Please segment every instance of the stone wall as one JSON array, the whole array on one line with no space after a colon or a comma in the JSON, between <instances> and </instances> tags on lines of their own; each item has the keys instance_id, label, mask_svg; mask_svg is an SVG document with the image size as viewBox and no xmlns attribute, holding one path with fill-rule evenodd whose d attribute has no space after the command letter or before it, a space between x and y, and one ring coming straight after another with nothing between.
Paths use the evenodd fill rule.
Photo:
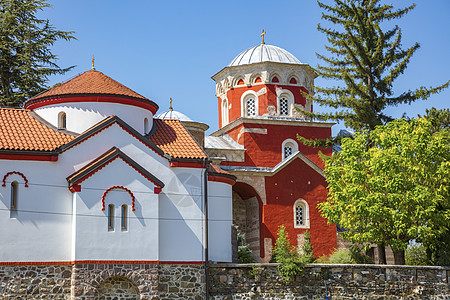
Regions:
<instances>
[{"instance_id":1,"label":"stone wall","mask_svg":"<svg viewBox=\"0 0 450 300\"><path fill-rule=\"evenodd\" d=\"M0 299L53 299L88 300L108 300L113 299L117 300L152 299L186 299L199 300L205 295L204 265L177 264L114 264L90 263L88 264L58 265L26 265L16 266L0 265Z\"/></svg>"},{"instance_id":2,"label":"stone wall","mask_svg":"<svg viewBox=\"0 0 450 300\"><path fill-rule=\"evenodd\" d=\"M285 282L279 277L276 264L250 264L244 265L225 264L210 266L210 299L324 299L327 294L335 300L342 299L450 299L449 281L450 277L450 268L440 267L426 267L381 265L342 265L316 264L305 267L303 275L299 275L290 283Z\"/></svg>"}]
</instances>

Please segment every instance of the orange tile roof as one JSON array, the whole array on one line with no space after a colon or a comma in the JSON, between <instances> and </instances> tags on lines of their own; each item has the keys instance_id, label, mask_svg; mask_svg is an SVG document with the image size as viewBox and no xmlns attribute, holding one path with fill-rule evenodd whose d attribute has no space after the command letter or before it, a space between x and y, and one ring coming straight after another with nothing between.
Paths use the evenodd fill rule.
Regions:
<instances>
[{"instance_id":1,"label":"orange tile roof","mask_svg":"<svg viewBox=\"0 0 450 300\"><path fill-rule=\"evenodd\" d=\"M39 99L51 97L55 96L89 94L96 94L117 95L141 99L146 100L150 100L139 94L111 78L101 72L93 70L89 70L64 83L38 95L26 101L33 101Z\"/></svg>"},{"instance_id":2,"label":"orange tile roof","mask_svg":"<svg viewBox=\"0 0 450 300\"><path fill-rule=\"evenodd\" d=\"M0 108L0 150L16 150L39 151L52 151L74 139L75 137L55 130L45 125L37 120L30 114L30 110L22 109Z\"/></svg>"},{"instance_id":3,"label":"orange tile roof","mask_svg":"<svg viewBox=\"0 0 450 300\"><path fill-rule=\"evenodd\" d=\"M228 172L222 169L218 166L214 164L210 163L208 167L208 172L211 173L221 174L235 177L235 176Z\"/></svg>"},{"instance_id":4,"label":"orange tile roof","mask_svg":"<svg viewBox=\"0 0 450 300\"><path fill-rule=\"evenodd\" d=\"M166 153L170 155L174 158L205 159L208 157L205 153L186 129L179 120L173 119L154 119L154 126L156 126L156 132L149 138L153 143Z\"/></svg>"}]
</instances>

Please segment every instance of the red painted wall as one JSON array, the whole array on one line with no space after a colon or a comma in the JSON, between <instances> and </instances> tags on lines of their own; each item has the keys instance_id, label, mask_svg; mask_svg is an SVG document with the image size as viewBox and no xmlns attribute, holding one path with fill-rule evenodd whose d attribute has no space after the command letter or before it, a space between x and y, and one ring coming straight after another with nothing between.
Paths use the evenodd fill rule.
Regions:
<instances>
[{"instance_id":1,"label":"red painted wall","mask_svg":"<svg viewBox=\"0 0 450 300\"><path fill-rule=\"evenodd\" d=\"M318 154L318 150L327 155L331 155L331 148L315 148L304 145L297 141L296 134L309 138L316 138L323 139L331 136L331 127L316 127L296 126L282 125L254 124L244 123L227 132L232 138L247 149L245 153L245 163L240 164L232 162L227 162L223 164L269 167L273 167L282 161L282 143L287 139L291 139L297 142L300 151L320 167L323 168L323 163ZM238 136L242 128L258 128L267 129L267 134L252 133L246 132L242 134L238 140Z\"/></svg>"},{"instance_id":2,"label":"red painted wall","mask_svg":"<svg viewBox=\"0 0 450 300\"><path fill-rule=\"evenodd\" d=\"M263 216L262 225L263 238L270 238L275 242L277 235L278 226L284 224L292 245L297 246L297 235L309 230L311 235L311 241L314 248L314 254L316 258L325 254L328 255L337 247L336 226L326 224L326 220L321 216L316 204L327 200L327 192L325 179L314 170L299 159L297 159L273 176L269 177L265 177L267 205L263 205ZM309 207L310 229L304 229L294 228L294 213L293 208L296 201L301 198L306 201Z\"/></svg>"}]
</instances>

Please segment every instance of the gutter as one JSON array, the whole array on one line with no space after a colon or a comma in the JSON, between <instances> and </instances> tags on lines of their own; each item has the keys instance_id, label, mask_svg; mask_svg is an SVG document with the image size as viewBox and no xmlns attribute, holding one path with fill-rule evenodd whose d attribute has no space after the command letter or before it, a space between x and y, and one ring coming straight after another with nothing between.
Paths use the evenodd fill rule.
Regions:
<instances>
[{"instance_id":1,"label":"gutter","mask_svg":"<svg viewBox=\"0 0 450 300\"><path fill-rule=\"evenodd\" d=\"M209 221L208 214L208 187L207 189L208 183L208 168L210 163L208 159L204 159L205 170L204 175L204 193L205 197L204 201L205 219L205 270L205 299L209 299L209 255L208 240L209 230L208 225Z\"/></svg>"}]
</instances>

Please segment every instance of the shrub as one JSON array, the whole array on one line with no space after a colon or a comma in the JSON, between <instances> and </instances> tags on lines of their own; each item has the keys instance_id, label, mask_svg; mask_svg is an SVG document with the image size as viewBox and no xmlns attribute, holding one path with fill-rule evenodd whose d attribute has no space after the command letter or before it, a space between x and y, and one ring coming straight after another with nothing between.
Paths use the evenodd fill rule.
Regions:
<instances>
[{"instance_id":1,"label":"shrub","mask_svg":"<svg viewBox=\"0 0 450 300\"><path fill-rule=\"evenodd\" d=\"M237 226L235 226L237 231L237 235L238 255L238 262L241 263L251 263L255 262L255 259L251 256L252 250L251 250L249 245L246 241L245 236L245 234L241 232Z\"/></svg>"},{"instance_id":2,"label":"shrub","mask_svg":"<svg viewBox=\"0 0 450 300\"><path fill-rule=\"evenodd\" d=\"M311 243L310 232L308 231L307 230L304 234L304 244L302 245L302 249L303 253L300 256L302 262L305 263L312 263L316 260L313 256L313 247Z\"/></svg>"},{"instance_id":3,"label":"shrub","mask_svg":"<svg viewBox=\"0 0 450 300\"><path fill-rule=\"evenodd\" d=\"M427 256L426 249L423 244L415 242L411 242L408 246L405 252L405 263L408 265L428 265L428 261Z\"/></svg>"},{"instance_id":4,"label":"shrub","mask_svg":"<svg viewBox=\"0 0 450 300\"><path fill-rule=\"evenodd\" d=\"M341 249L339 250L335 250L328 258L328 263L333 264L356 264L356 260L354 258L350 249Z\"/></svg>"},{"instance_id":5,"label":"shrub","mask_svg":"<svg viewBox=\"0 0 450 300\"><path fill-rule=\"evenodd\" d=\"M278 237L275 243L275 246L273 250L274 258L275 262L280 263L278 267L279 273L283 280L288 282L293 280L294 276L303 272L303 264L297 251L295 247L290 244L287 233L284 225L280 225L277 232Z\"/></svg>"}]
</instances>

